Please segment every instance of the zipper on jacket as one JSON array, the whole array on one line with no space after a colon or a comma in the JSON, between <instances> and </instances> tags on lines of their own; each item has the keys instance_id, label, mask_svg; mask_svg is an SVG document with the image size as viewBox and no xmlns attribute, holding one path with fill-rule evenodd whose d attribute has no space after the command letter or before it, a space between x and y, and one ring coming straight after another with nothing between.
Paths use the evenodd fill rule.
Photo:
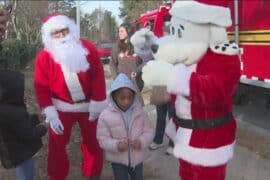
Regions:
<instances>
[{"instance_id":1,"label":"zipper on jacket","mask_svg":"<svg viewBox=\"0 0 270 180\"><path fill-rule=\"evenodd\" d=\"M127 138L128 142L128 165L131 166L131 152L130 141L129 130L129 126L126 127L127 136L128 140Z\"/></svg>"},{"instance_id":2,"label":"zipper on jacket","mask_svg":"<svg viewBox=\"0 0 270 180\"><path fill-rule=\"evenodd\" d=\"M127 136L128 150L128 165L131 166L131 149L130 144L129 129L129 125L131 124L126 124L126 123L123 116L121 114L122 118L123 122L124 122L124 126L126 131Z\"/></svg>"}]
</instances>

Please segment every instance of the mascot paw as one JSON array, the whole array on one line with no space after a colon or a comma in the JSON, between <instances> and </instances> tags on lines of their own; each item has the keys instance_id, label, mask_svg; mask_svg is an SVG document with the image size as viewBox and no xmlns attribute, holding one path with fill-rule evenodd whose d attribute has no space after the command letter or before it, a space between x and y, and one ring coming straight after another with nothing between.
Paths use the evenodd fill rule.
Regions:
<instances>
[{"instance_id":1,"label":"mascot paw","mask_svg":"<svg viewBox=\"0 0 270 180\"><path fill-rule=\"evenodd\" d=\"M153 60L155 61L150 61L143 67L142 72L142 78L144 82L148 85L153 86L163 86L167 84L169 76L173 68L173 65L162 60Z\"/></svg>"},{"instance_id":2,"label":"mascot paw","mask_svg":"<svg viewBox=\"0 0 270 180\"><path fill-rule=\"evenodd\" d=\"M130 40L134 47L140 47L147 46L144 44L149 44L151 47L154 38L155 38L154 34L150 29L146 28L142 28L141 30L137 31L132 35Z\"/></svg>"},{"instance_id":3,"label":"mascot paw","mask_svg":"<svg viewBox=\"0 0 270 180\"><path fill-rule=\"evenodd\" d=\"M190 80L192 72L192 69L188 68L185 64L181 63L175 65L170 74L170 77L167 83L167 91L172 94L178 94L180 93L185 96L189 96L190 94Z\"/></svg>"}]
</instances>

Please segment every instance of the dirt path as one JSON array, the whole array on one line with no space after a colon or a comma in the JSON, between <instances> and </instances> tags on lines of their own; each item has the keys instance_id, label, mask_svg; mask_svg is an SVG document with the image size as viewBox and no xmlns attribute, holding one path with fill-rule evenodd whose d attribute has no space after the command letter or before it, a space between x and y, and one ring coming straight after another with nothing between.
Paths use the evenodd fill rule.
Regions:
<instances>
[{"instance_id":1,"label":"dirt path","mask_svg":"<svg viewBox=\"0 0 270 180\"><path fill-rule=\"evenodd\" d=\"M68 179L72 180L76 179L77 180L83 179L80 168L81 160L81 155L80 144L81 140L79 127L76 125L73 129L69 145L68 144L67 151L69 156L70 162L70 173ZM47 174L47 150L48 134L43 139L44 146L42 148L34 157L35 164L36 168L36 180L44 180L48 179ZM33 87L33 73L30 71L25 71L25 81L26 93L25 93L27 101L27 107L29 112L39 112L38 106L36 102ZM11 180L15 179L14 174L14 170L5 170L0 164L0 180ZM104 161L104 167L102 175L102 180L112 180L113 178L111 168L109 163ZM145 179L158 179L157 177L151 169L151 168L145 165L144 169Z\"/></svg>"}]
</instances>

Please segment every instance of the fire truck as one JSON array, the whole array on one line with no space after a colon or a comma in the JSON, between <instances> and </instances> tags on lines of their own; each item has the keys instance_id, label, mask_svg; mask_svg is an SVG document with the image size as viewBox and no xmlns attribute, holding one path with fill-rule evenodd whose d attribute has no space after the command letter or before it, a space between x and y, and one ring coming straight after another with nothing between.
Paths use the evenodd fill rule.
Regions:
<instances>
[{"instance_id":1,"label":"fire truck","mask_svg":"<svg viewBox=\"0 0 270 180\"><path fill-rule=\"evenodd\" d=\"M232 16L233 25L228 30L228 38L235 41L239 45L240 49L239 55L241 63L241 73L242 73L239 85L234 97L235 104L241 105L246 103L250 94L252 94L255 89L262 88L264 93L268 94L269 98L267 104L270 105L270 32L270 0L254 0L250 1L242 0L230 0L226 1L219 1L219 4L230 8ZM169 24L171 16L170 17L169 11L174 1L165 4L154 10L142 14L136 21L135 30L137 30L143 27L150 27L151 29L157 37L163 36L165 32L169 32Z\"/></svg>"}]
</instances>

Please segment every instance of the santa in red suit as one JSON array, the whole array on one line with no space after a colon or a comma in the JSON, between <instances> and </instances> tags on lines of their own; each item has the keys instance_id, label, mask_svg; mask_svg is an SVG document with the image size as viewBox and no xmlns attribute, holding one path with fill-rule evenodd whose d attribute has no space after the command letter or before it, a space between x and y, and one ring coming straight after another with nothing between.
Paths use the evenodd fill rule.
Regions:
<instances>
[{"instance_id":1,"label":"santa in red suit","mask_svg":"<svg viewBox=\"0 0 270 180\"><path fill-rule=\"evenodd\" d=\"M82 153L82 169L83 175L92 179L99 179L102 170L103 162L103 155L96 138L96 132L97 118L106 105L106 94L104 73L102 65L96 49L90 42L79 38L79 30L75 23L66 16L57 14L44 19L41 31L44 48L38 54L35 63L34 85L38 102L50 126L48 160L48 173L50 180L66 180L69 169L69 162L65 148L69 141L73 124L78 123L81 129L82 141L81 147Z\"/></svg>"},{"instance_id":2,"label":"santa in red suit","mask_svg":"<svg viewBox=\"0 0 270 180\"><path fill-rule=\"evenodd\" d=\"M208 4L196 1L176 1L173 5L170 11L171 16L170 35L156 40L152 46L152 53L155 60L148 62L142 71L142 76L145 83L152 86L157 85L162 85L167 86L167 91L172 94L175 110L175 116L171 119L166 128L166 134L175 142L174 154L179 160L180 164L179 173L181 180L224 180L226 173L226 166L228 162L233 156L235 142L236 122L232 114L232 97L237 86L240 76L240 62L237 55L239 50L236 44L227 40L226 29L232 23L229 9L225 7L221 6L221 1L216 1L219 5ZM136 49L140 49L150 39L156 38L146 37L152 35L144 29L135 33L131 40Z\"/></svg>"}]
</instances>

